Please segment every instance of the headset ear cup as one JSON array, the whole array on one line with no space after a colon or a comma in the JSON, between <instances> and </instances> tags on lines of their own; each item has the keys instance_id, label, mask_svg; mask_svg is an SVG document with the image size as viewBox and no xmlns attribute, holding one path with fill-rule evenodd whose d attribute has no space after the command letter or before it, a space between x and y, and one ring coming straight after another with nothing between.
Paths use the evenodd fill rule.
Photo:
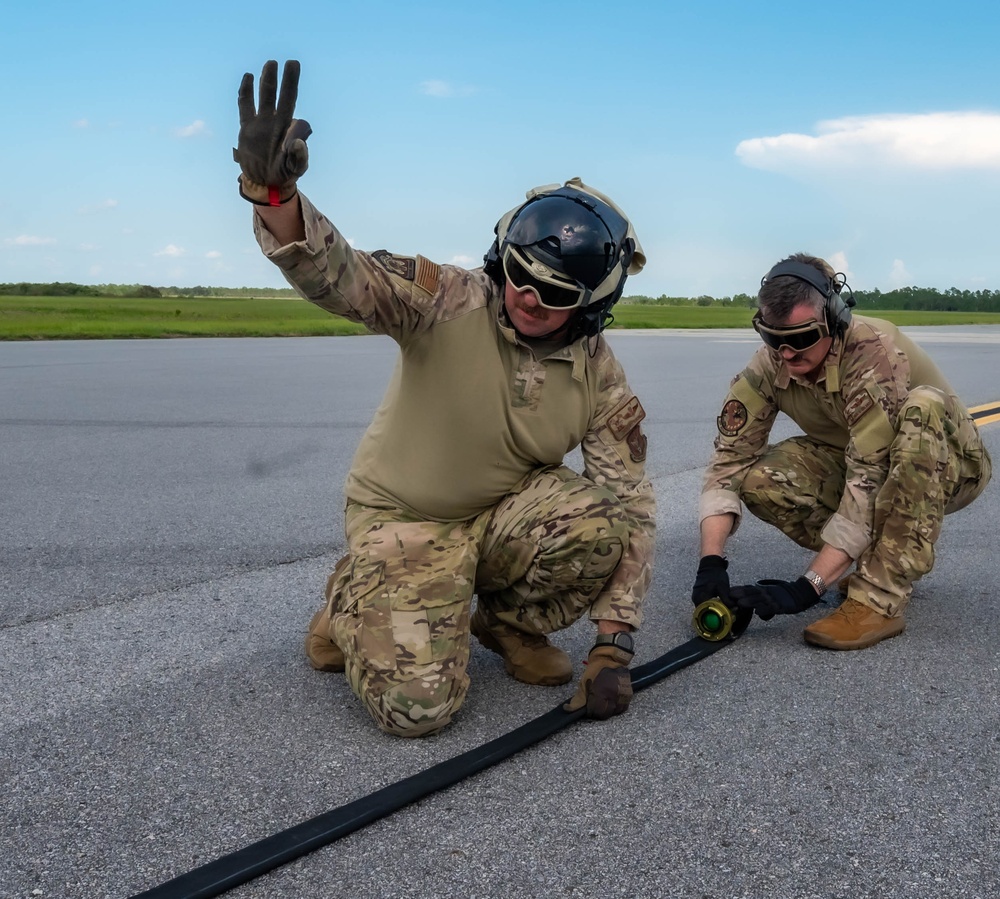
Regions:
<instances>
[{"instance_id":1,"label":"headset ear cup","mask_svg":"<svg viewBox=\"0 0 1000 899\"><path fill-rule=\"evenodd\" d=\"M502 282L504 278L501 260L499 238L494 240L489 250L484 257L484 263L483 268L486 275L498 284Z\"/></svg>"},{"instance_id":2,"label":"headset ear cup","mask_svg":"<svg viewBox=\"0 0 1000 899\"><path fill-rule=\"evenodd\" d=\"M826 310L827 324L831 335L840 335L844 333L850 323L852 316L850 307L837 292L832 291L826 302Z\"/></svg>"}]
</instances>

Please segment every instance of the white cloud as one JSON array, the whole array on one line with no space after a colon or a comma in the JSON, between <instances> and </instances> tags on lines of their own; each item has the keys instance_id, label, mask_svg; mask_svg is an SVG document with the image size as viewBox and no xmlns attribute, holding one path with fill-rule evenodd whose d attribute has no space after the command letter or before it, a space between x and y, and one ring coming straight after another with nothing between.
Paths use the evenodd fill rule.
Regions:
<instances>
[{"instance_id":1,"label":"white cloud","mask_svg":"<svg viewBox=\"0 0 1000 899\"><path fill-rule=\"evenodd\" d=\"M96 244L90 243L82 243L78 246L80 250L86 252L91 252L99 250L100 246Z\"/></svg>"},{"instance_id":2,"label":"white cloud","mask_svg":"<svg viewBox=\"0 0 1000 899\"><path fill-rule=\"evenodd\" d=\"M441 98L447 98L472 95L475 92L473 87L453 85L449 82L441 80L428 80L421 82L420 87L421 92L429 96Z\"/></svg>"},{"instance_id":3,"label":"white cloud","mask_svg":"<svg viewBox=\"0 0 1000 899\"><path fill-rule=\"evenodd\" d=\"M186 250L173 244L169 244L161 250L157 251L153 254L154 256L179 257L184 255Z\"/></svg>"},{"instance_id":4,"label":"white cloud","mask_svg":"<svg viewBox=\"0 0 1000 899\"><path fill-rule=\"evenodd\" d=\"M174 133L177 137L184 138L196 137L209 134L206 124L203 120L197 120L188 125L174 129Z\"/></svg>"},{"instance_id":5,"label":"white cloud","mask_svg":"<svg viewBox=\"0 0 1000 899\"><path fill-rule=\"evenodd\" d=\"M853 274L851 271L846 255L843 251L838 251L826 258L836 273L843 273L849 285L854 278Z\"/></svg>"},{"instance_id":6,"label":"white cloud","mask_svg":"<svg viewBox=\"0 0 1000 899\"><path fill-rule=\"evenodd\" d=\"M73 122L73 127L83 129L90 127L90 122L86 118L82 118L77 120Z\"/></svg>"},{"instance_id":7,"label":"white cloud","mask_svg":"<svg viewBox=\"0 0 1000 899\"><path fill-rule=\"evenodd\" d=\"M4 240L5 245L22 247L35 246L51 245L57 242L55 238L30 235L20 235L14 238L8 238Z\"/></svg>"},{"instance_id":8,"label":"white cloud","mask_svg":"<svg viewBox=\"0 0 1000 899\"><path fill-rule=\"evenodd\" d=\"M205 254L205 258L210 259L216 259L221 258L222 254L220 251L209 251Z\"/></svg>"},{"instance_id":9,"label":"white cloud","mask_svg":"<svg viewBox=\"0 0 1000 899\"><path fill-rule=\"evenodd\" d=\"M790 169L840 169L874 166L891 166L922 170L1000 170L1000 114L974 111L919 114L896 114L848 117L820 122L816 125L817 136L791 133L745 140L736 145L736 155L748 166L775 171Z\"/></svg>"},{"instance_id":10,"label":"white cloud","mask_svg":"<svg viewBox=\"0 0 1000 899\"><path fill-rule=\"evenodd\" d=\"M470 257L466 255L459 254L454 256L450 261L451 264L463 267L468 267L471 265L476 263L476 259L474 257Z\"/></svg>"},{"instance_id":11,"label":"white cloud","mask_svg":"<svg viewBox=\"0 0 1000 899\"><path fill-rule=\"evenodd\" d=\"M889 275L889 282L892 288L908 286L912 284L913 280L903 261L899 259L894 259Z\"/></svg>"}]
</instances>

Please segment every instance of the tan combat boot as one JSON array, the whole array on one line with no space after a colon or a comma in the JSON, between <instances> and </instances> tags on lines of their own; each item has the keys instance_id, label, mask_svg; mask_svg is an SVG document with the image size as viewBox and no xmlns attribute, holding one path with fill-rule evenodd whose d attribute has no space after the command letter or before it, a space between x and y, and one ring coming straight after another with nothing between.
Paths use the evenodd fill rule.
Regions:
<instances>
[{"instance_id":1,"label":"tan combat boot","mask_svg":"<svg viewBox=\"0 0 1000 899\"><path fill-rule=\"evenodd\" d=\"M536 685L561 685L569 682L572 677L572 663L564 651L550 644L545 635L534 635L519 631L498 620L481 605L477 606L470 623L471 632L484 647L498 654L503 658L506 671L514 678L524 683Z\"/></svg>"},{"instance_id":2,"label":"tan combat boot","mask_svg":"<svg viewBox=\"0 0 1000 899\"><path fill-rule=\"evenodd\" d=\"M803 632L805 640L814 645L836 650L854 650L869 647L885 639L899 635L905 628L905 618L901 615L889 618L863 604L851 599L846 600L831 614L807 626Z\"/></svg>"},{"instance_id":3,"label":"tan combat boot","mask_svg":"<svg viewBox=\"0 0 1000 899\"><path fill-rule=\"evenodd\" d=\"M310 622L305 642L305 652L312 667L318 671L333 672L341 672L345 670L345 660L343 652L329 636L329 629L330 619L326 605L315 614Z\"/></svg>"}]
</instances>

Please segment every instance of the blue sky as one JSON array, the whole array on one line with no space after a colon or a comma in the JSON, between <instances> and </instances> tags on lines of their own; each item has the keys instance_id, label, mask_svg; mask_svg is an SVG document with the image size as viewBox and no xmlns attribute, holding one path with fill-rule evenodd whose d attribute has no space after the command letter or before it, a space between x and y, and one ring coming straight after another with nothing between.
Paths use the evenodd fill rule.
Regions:
<instances>
[{"instance_id":1,"label":"blue sky","mask_svg":"<svg viewBox=\"0 0 1000 899\"><path fill-rule=\"evenodd\" d=\"M310 167L299 186L356 246L476 266L491 242L494 223L532 187L577 176L614 198L631 217L650 262L625 294L692 296L752 293L773 261L799 250L834 260L855 289L919 286L1000 289L1000 5L963 2L676 2L394 2L283 4L273 2L137 4L36 1L5 9L0 142L0 282L142 283L156 285L282 286L282 278L260 254L250 232L250 207L236 193L237 90L242 75L272 58L303 63L297 115L311 122Z\"/></svg>"}]
</instances>

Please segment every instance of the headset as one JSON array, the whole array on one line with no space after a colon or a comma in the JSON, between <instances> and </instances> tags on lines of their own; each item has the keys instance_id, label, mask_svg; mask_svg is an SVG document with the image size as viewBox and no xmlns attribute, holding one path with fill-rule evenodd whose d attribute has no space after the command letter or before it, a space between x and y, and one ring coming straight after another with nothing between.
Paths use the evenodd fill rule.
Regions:
<instances>
[{"instance_id":1,"label":"headset","mask_svg":"<svg viewBox=\"0 0 1000 899\"><path fill-rule=\"evenodd\" d=\"M842 335L846 330L852 318L851 309L856 305L856 301L843 273L836 273L832 279L825 276L822 271L809 264L792 260L777 263L761 280L761 286L777 277L788 276L808 284L816 289L824 298L826 322L831 335ZM847 297L842 296L842 291L846 287Z\"/></svg>"}]
</instances>

